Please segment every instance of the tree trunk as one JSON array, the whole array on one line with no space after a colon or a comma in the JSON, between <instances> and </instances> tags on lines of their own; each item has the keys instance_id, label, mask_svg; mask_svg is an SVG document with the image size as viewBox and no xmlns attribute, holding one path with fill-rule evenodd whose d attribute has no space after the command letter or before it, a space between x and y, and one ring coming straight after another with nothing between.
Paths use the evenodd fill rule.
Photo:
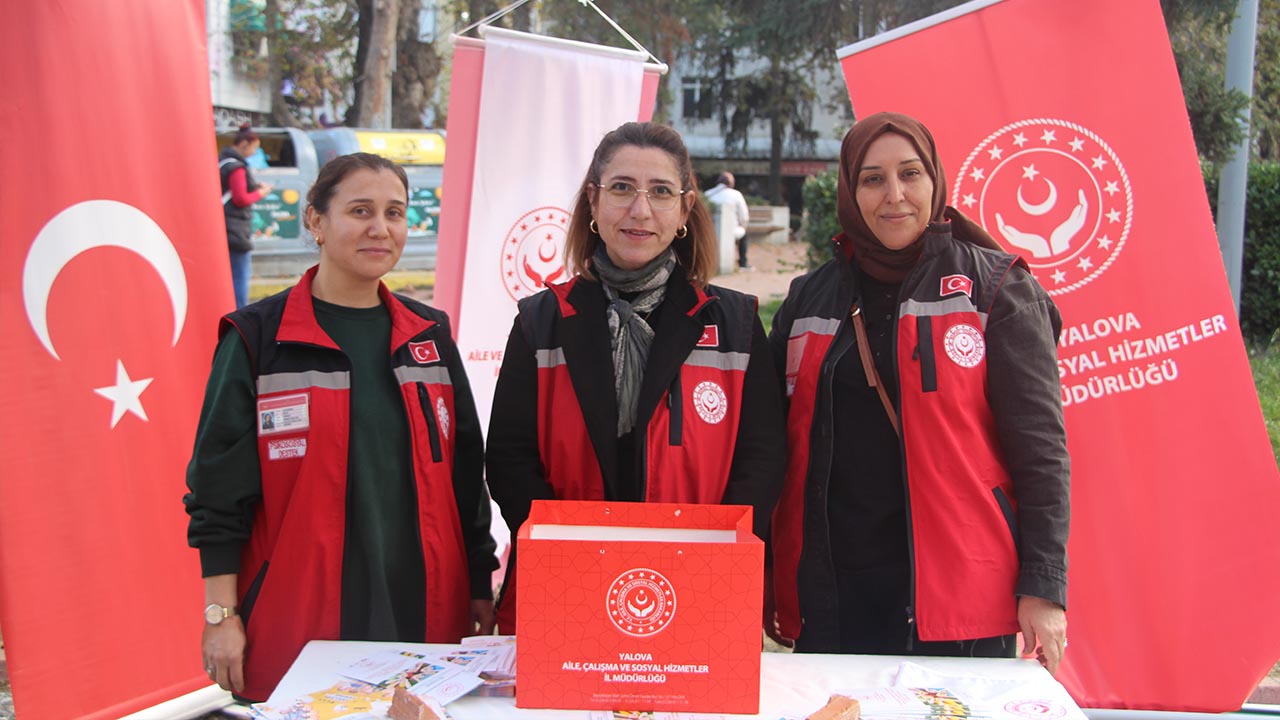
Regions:
<instances>
[{"instance_id":1,"label":"tree trunk","mask_svg":"<svg viewBox=\"0 0 1280 720\"><path fill-rule=\"evenodd\" d=\"M357 43L352 75L352 85L353 99L344 116L344 124L349 127L363 127L360 111L365 90L363 79L369 66L368 57L372 43L371 39L373 10L373 0L357 0Z\"/></svg>"},{"instance_id":2,"label":"tree trunk","mask_svg":"<svg viewBox=\"0 0 1280 720\"><path fill-rule=\"evenodd\" d=\"M283 45L280 37L278 0L265 0L265 23L268 65L267 82L271 92L270 124L282 127L297 127L298 123L282 95L282 75Z\"/></svg>"},{"instance_id":3,"label":"tree trunk","mask_svg":"<svg viewBox=\"0 0 1280 720\"><path fill-rule=\"evenodd\" d=\"M441 60L433 43L422 42L419 38L418 19L420 4L411 0L403 0L400 4L396 46L397 60L392 82L392 126L398 128L420 128L424 125L422 117L435 92L437 80L441 67Z\"/></svg>"},{"instance_id":4,"label":"tree trunk","mask_svg":"<svg viewBox=\"0 0 1280 720\"><path fill-rule=\"evenodd\" d=\"M768 187L768 199L775 205L783 205L781 165L787 118L783 113L783 108L779 106L776 99L769 118L770 132L770 151ZM772 84L777 98L784 94L779 84L785 82L780 60L776 57L770 59L770 70L773 80Z\"/></svg>"},{"instance_id":5,"label":"tree trunk","mask_svg":"<svg viewBox=\"0 0 1280 720\"><path fill-rule=\"evenodd\" d=\"M396 30L398 17L398 0L371 0L367 3L361 3L362 19L366 8L371 12L367 48L362 47L357 52L358 57L363 55L363 71L356 79L356 92L359 101L352 105L356 112L354 125L366 127L381 128L390 128L390 105L391 81L395 57ZM362 31L360 40L363 46L365 37Z\"/></svg>"}]
</instances>

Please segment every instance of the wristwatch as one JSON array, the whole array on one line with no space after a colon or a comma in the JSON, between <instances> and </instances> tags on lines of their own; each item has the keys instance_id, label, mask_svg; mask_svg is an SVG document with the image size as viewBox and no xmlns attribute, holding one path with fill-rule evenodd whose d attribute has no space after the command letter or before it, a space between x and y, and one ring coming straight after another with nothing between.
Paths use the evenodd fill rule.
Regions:
<instances>
[{"instance_id":1,"label":"wristwatch","mask_svg":"<svg viewBox=\"0 0 1280 720\"><path fill-rule=\"evenodd\" d=\"M204 617L207 624L214 625L218 625L228 618L236 616L236 610L234 606L230 607L225 607L216 603L210 603L204 610Z\"/></svg>"}]
</instances>

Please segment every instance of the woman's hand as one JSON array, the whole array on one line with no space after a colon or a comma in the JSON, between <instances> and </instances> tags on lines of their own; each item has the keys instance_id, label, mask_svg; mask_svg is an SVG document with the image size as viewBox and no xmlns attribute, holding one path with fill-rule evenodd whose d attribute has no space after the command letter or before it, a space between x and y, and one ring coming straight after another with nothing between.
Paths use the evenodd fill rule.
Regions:
<instances>
[{"instance_id":1,"label":"woman's hand","mask_svg":"<svg viewBox=\"0 0 1280 720\"><path fill-rule=\"evenodd\" d=\"M471 617L476 635L493 635L495 626L494 601L484 599L472 599L471 604Z\"/></svg>"},{"instance_id":2,"label":"woman's hand","mask_svg":"<svg viewBox=\"0 0 1280 720\"><path fill-rule=\"evenodd\" d=\"M1017 616L1025 642L1024 655L1029 655L1034 649L1038 661L1053 675L1055 676L1067 646L1065 611L1063 607L1052 601L1030 596L1021 596L1018 602Z\"/></svg>"},{"instance_id":3,"label":"woman's hand","mask_svg":"<svg viewBox=\"0 0 1280 720\"><path fill-rule=\"evenodd\" d=\"M222 689L242 693L244 688L243 671L243 661L246 638L244 627L239 616L232 616L215 625L206 623L202 637L202 648L203 664L211 680L215 681Z\"/></svg>"}]
</instances>

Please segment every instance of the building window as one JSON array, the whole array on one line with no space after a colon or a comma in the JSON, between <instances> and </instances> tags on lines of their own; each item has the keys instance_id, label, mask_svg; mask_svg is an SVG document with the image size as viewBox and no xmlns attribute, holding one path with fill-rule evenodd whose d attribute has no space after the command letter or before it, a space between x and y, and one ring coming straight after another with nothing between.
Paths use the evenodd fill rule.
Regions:
<instances>
[{"instance_id":1,"label":"building window","mask_svg":"<svg viewBox=\"0 0 1280 720\"><path fill-rule=\"evenodd\" d=\"M709 81L705 78L692 77L682 79L682 117L686 119L694 119L703 120L712 118L712 99Z\"/></svg>"}]
</instances>

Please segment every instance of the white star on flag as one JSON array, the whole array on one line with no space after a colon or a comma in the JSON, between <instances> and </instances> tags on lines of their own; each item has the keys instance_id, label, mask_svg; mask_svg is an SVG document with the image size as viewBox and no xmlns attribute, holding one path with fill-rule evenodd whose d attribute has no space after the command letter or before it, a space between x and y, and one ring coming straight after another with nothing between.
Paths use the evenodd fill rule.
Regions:
<instances>
[{"instance_id":1,"label":"white star on flag","mask_svg":"<svg viewBox=\"0 0 1280 720\"><path fill-rule=\"evenodd\" d=\"M1014 144L1021 148L1027 141L1024 133L1019 132L1015 135L1013 140Z\"/></svg>"},{"instance_id":2,"label":"white star on flag","mask_svg":"<svg viewBox=\"0 0 1280 720\"><path fill-rule=\"evenodd\" d=\"M1093 157L1091 163L1092 167L1099 170L1103 169L1106 164L1106 160L1100 155Z\"/></svg>"},{"instance_id":3,"label":"white star on flag","mask_svg":"<svg viewBox=\"0 0 1280 720\"><path fill-rule=\"evenodd\" d=\"M965 194L962 200L962 204L966 207L971 207L975 204L976 200L973 194L969 193Z\"/></svg>"},{"instance_id":4,"label":"white star on flag","mask_svg":"<svg viewBox=\"0 0 1280 720\"><path fill-rule=\"evenodd\" d=\"M1056 284L1060 284L1066 280L1066 274L1063 270L1059 269L1052 274L1052 278Z\"/></svg>"},{"instance_id":5,"label":"white star on flag","mask_svg":"<svg viewBox=\"0 0 1280 720\"><path fill-rule=\"evenodd\" d=\"M1072 141L1069 144L1073 152L1077 152L1083 149L1084 142L1077 137Z\"/></svg>"},{"instance_id":6,"label":"white star on flag","mask_svg":"<svg viewBox=\"0 0 1280 720\"><path fill-rule=\"evenodd\" d=\"M134 381L130 379L122 362L118 358L115 385L93 389L95 393L112 401L113 405L111 424L111 429L115 427L126 412L131 412L144 421L149 421L140 399L140 394L152 383L153 378L147 378Z\"/></svg>"},{"instance_id":7,"label":"white star on flag","mask_svg":"<svg viewBox=\"0 0 1280 720\"><path fill-rule=\"evenodd\" d=\"M974 170L970 172L970 177L975 181L982 181L985 177L985 171L981 168L974 168Z\"/></svg>"},{"instance_id":8,"label":"white star on flag","mask_svg":"<svg viewBox=\"0 0 1280 720\"><path fill-rule=\"evenodd\" d=\"M1001 159L1003 154L1003 150L997 146L993 146L988 152L991 160L996 160Z\"/></svg>"},{"instance_id":9,"label":"white star on flag","mask_svg":"<svg viewBox=\"0 0 1280 720\"><path fill-rule=\"evenodd\" d=\"M1097 240L1097 244L1103 249L1108 250L1113 243L1114 242L1104 235Z\"/></svg>"},{"instance_id":10,"label":"white star on flag","mask_svg":"<svg viewBox=\"0 0 1280 720\"><path fill-rule=\"evenodd\" d=\"M1118 190L1118 184L1114 181L1108 181L1105 186L1104 191L1110 195L1114 195Z\"/></svg>"},{"instance_id":11,"label":"white star on flag","mask_svg":"<svg viewBox=\"0 0 1280 720\"><path fill-rule=\"evenodd\" d=\"M1077 266L1079 269L1085 272L1089 271L1093 266L1091 259L1087 257L1081 259Z\"/></svg>"},{"instance_id":12,"label":"white star on flag","mask_svg":"<svg viewBox=\"0 0 1280 720\"><path fill-rule=\"evenodd\" d=\"M1036 175L1041 173L1037 170L1036 170L1033 164L1023 167L1023 173L1022 177L1034 181Z\"/></svg>"},{"instance_id":13,"label":"white star on flag","mask_svg":"<svg viewBox=\"0 0 1280 720\"><path fill-rule=\"evenodd\" d=\"M1114 209L1105 214L1110 222L1118 222L1121 214L1118 210L1114 210Z\"/></svg>"},{"instance_id":14,"label":"white star on flag","mask_svg":"<svg viewBox=\"0 0 1280 720\"><path fill-rule=\"evenodd\" d=\"M1041 138L1046 144L1050 144L1056 140L1056 131L1047 129L1042 135Z\"/></svg>"}]
</instances>

